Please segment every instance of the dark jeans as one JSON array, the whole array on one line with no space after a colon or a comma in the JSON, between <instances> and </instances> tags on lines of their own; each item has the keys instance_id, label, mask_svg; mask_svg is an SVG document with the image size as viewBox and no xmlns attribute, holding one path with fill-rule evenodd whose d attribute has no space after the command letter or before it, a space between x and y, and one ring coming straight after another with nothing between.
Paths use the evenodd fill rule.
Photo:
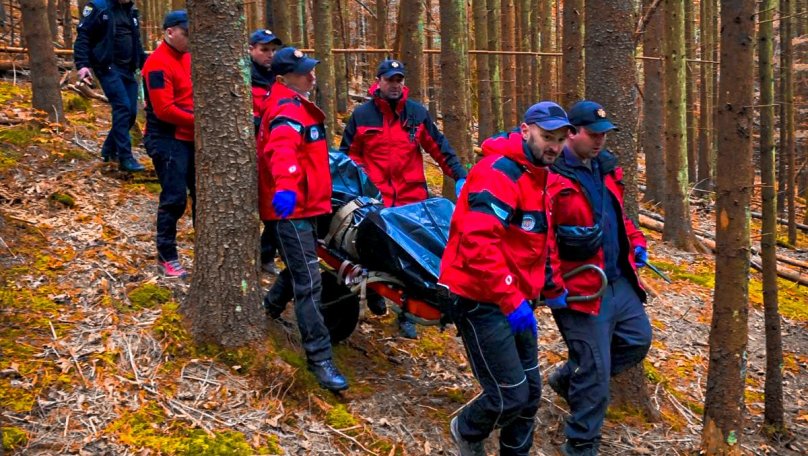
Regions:
<instances>
[{"instance_id":1,"label":"dark jeans","mask_svg":"<svg viewBox=\"0 0 808 456\"><path fill-rule=\"evenodd\" d=\"M456 326L460 332L473 373L483 389L481 395L465 406L458 418L458 429L463 438L472 442L484 440L495 428L500 428L500 455L528 455L532 444L535 418L541 398L541 381L538 366L538 339L528 330L514 335L505 316L495 304L477 302L459 298L457 314L454 318Z\"/></svg>"},{"instance_id":2,"label":"dark jeans","mask_svg":"<svg viewBox=\"0 0 808 456\"><path fill-rule=\"evenodd\" d=\"M568 439L581 440L599 439L609 400L609 382L611 377L642 361L650 347L652 336L651 326L643 305L629 281L621 277L609 285L603 297L599 314L595 316L568 309L553 310L553 316L568 348L569 358L561 369L561 374L569 383L569 403L571 414L567 420L565 432Z\"/></svg>"},{"instance_id":3,"label":"dark jeans","mask_svg":"<svg viewBox=\"0 0 808 456\"><path fill-rule=\"evenodd\" d=\"M281 272L265 297L264 304L270 313L280 313L284 308L286 303L294 296L295 312L303 346L309 360L313 362L323 361L332 357L330 335L320 312L322 284L318 257L316 251L316 227L313 219L296 219L269 222L269 227L286 268Z\"/></svg>"},{"instance_id":4,"label":"dark jeans","mask_svg":"<svg viewBox=\"0 0 808 456\"><path fill-rule=\"evenodd\" d=\"M271 222L263 221L263 230L260 239L260 259L262 265L270 262L273 262L277 252L273 240L273 235L269 226Z\"/></svg>"},{"instance_id":5,"label":"dark jeans","mask_svg":"<svg viewBox=\"0 0 808 456\"><path fill-rule=\"evenodd\" d=\"M161 187L157 217L157 232L156 239L157 249L160 261L169 261L179 259L176 244L177 223L185 211L189 193L192 201L192 217L195 217L195 160L194 143L161 136L146 136L145 141L147 152L152 159Z\"/></svg>"},{"instance_id":6,"label":"dark jeans","mask_svg":"<svg viewBox=\"0 0 808 456\"><path fill-rule=\"evenodd\" d=\"M104 143L101 152L103 157L117 158L123 160L132 157L130 130L135 123L137 113L138 91L138 85L132 71L114 66L111 69L96 73L104 93L108 99L112 110L112 126Z\"/></svg>"}]
</instances>

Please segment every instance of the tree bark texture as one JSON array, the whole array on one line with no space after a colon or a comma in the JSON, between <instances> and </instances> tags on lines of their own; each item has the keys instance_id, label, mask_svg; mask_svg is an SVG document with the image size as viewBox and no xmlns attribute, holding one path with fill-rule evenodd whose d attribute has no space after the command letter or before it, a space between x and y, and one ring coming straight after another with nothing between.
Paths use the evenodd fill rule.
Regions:
<instances>
[{"instance_id":1,"label":"tree bark texture","mask_svg":"<svg viewBox=\"0 0 808 456\"><path fill-rule=\"evenodd\" d=\"M334 69L336 92L336 112L342 113L346 113L348 108L348 79L347 54L341 53L333 55L334 63ZM338 48L345 48L349 47L347 43L346 28L346 18L349 13L346 0L338 0L333 3L337 9L333 17L334 39Z\"/></svg>"},{"instance_id":2,"label":"tree bark texture","mask_svg":"<svg viewBox=\"0 0 808 456\"><path fill-rule=\"evenodd\" d=\"M611 394L609 407L613 408L640 412L648 422L655 422L659 420L659 415L651 401L647 386L646 374L642 362L632 367L611 378L610 383L610 390Z\"/></svg>"},{"instance_id":3,"label":"tree bark texture","mask_svg":"<svg viewBox=\"0 0 808 456\"><path fill-rule=\"evenodd\" d=\"M532 57L528 55L521 55L517 57L518 64L516 76L517 80L516 84L517 98L517 113L523 113L527 109L531 93L531 83L532 85L530 70ZM517 12L517 47L519 51L530 51L531 31L530 15L531 4L531 0L516 0L515 4Z\"/></svg>"},{"instance_id":4,"label":"tree bark texture","mask_svg":"<svg viewBox=\"0 0 808 456\"><path fill-rule=\"evenodd\" d=\"M582 99L585 93L584 62L583 48L584 42L584 0L571 0L563 2L562 59L561 98L564 109L568 108L575 102Z\"/></svg>"},{"instance_id":5,"label":"tree bark texture","mask_svg":"<svg viewBox=\"0 0 808 456\"><path fill-rule=\"evenodd\" d=\"M710 191L713 187L713 172L715 157L713 134L715 113L714 99L715 89L713 82L716 68L715 64L705 62L700 65L700 75L701 85L699 109L698 152L698 159L696 188L705 191ZM700 4L701 10L701 38L700 43L702 60L713 60L713 50L716 44L716 0L702 0Z\"/></svg>"},{"instance_id":6,"label":"tree bark texture","mask_svg":"<svg viewBox=\"0 0 808 456\"><path fill-rule=\"evenodd\" d=\"M58 13L58 0L47 0L47 10L48 24L50 31L50 36L55 43L58 39L58 25L57 21Z\"/></svg>"},{"instance_id":7,"label":"tree bark texture","mask_svg":"<svg viewBox=\"0 0 808 456\"><path fill-rule=\"evenodd\" d=\"M314 10L314 27L317 32L314 49L316 58L321 62L316 68L317 82L317 104L325 112L328 143L329 147L333 145L335 135L342 133L337 131L336 118L336 95L334 56L331 51L333 47L332 6L332 0L314 0L313 4Z\"/></svg>"},{"instance_id":8,"label":"tree bark texture","mask_svg":"<svg viewBox=\"0 0 808 456\"><path fill-rule=\"evenodd\" d=\"M468 52L467 35L468 31L467 12L466 0L440 0L441 42L441 49L442 99L443 129L447 138L456 151L459 158L464 165L470 162L472 141L469 129L469 106L467 102L469 89L468 78ZM446 185L450 179L444 177L444 194L454 198L454 185Z\"/></svg>"},{"instance_id":9,"label":"tree bark texture","mask_svg":"<svg viewBox=\"0 0 808 456\"><path fill-rule=\"evenodd\" d=\"M665 197L665 179L664 140L663 83L663 65L661 60L647 60L642 61L644 86L643 109L642 113L643 119L641 125L642 131L641 144L645 155L646 189L644 196L645 202L662 203ZM643 45L644 55L658 57L662 55L662 47L664 11L658 6L651 14L643 35ZM650 8L655 0L645 0L643 3L646 9Z\"/></svg>"},{"instance_id":10,"label":"tree bark texture","mask_svg":"<svg viewBox=\"0 0 808 456\"><path fill-rule=\"evenodd\" d=\"M45 0L20 0L23 25L23 35L28 47L28 54L31 67L32 95L32 106L36 109L46 112L49 120L53 122L64 122L62 101L59 85L59 73L48 22L47 4Z\"/></svg>"},{"instance_id":11,"label":"tree bark texture","mask_svg":"<svg viewBox=\"0 0 808 456\"><path fill-rule=\"evenodd\" d=\"M553 49L555 36L552 29L553 23L553 0L541 0L540 7L540 17L536 19L540 22L540 34L541 52L551 52ZM553 100L557 99L555 92L555 82L556 78L553 72L555 57L543 56L540 59L540 74L539 78L540 88L540 98L543 100ZM534 103L540 100L533 100Z\"/></svg>"},{"instance_id":12,"label":"tree bark texture","mask_svg":"<svg viewBox=\"0 0 808 456\"><path fill-rule=\"evenodd\" d=\"M386 38L387 32L387 26L388 4L387 0L376 0L376 21L375 25L376 43L377 48L382 49L386 48L387 42Z\"/></svg>"},{"instance_id":13,"label":"tree bark texture","mask_svg":"<svg viewBox=\"0 0 808 456\"><path fill-rule=\"evenodd\" d=\"M440 56L436 56L434 53L430 53L425 56L426 62L426 70L425 79L427 87L428 108L429 112L433 119L437 119L438 115L438 81L435 60L440 60ZM433 30L436 30L435 22L430 0L430 4L426 9L426 49L435 49L435 35Z\"/></svg>"},{"instance_id":14,"label":"tree bark texture","mask_svg":"<svg viewBox=\"0 0 808 456\"><path fill-rule=\"evenodd\" d=\"M795 0L780 0L781 22L780 36L781 44L781 76L780 80L781 88L781 118L780 141L781 160L785 161L785 174L780 176L780 184L785 194L788 223L788 242L792 245L796 244L796 165L794 106L793 55L794 17L794 6Z\"/></svg>"},{"instance_id":15,"label":"tree bark texture","mask_svg":"<svg viewBox=\"0 0 808 456\"><path fill-rule=\"evenodd\" d=\"M284 43L290 42L293 38L293 22L292 22L294 7L293 9L294 0L271 0L272 25L270 28L275 35L281 38ZM318 37L324 31L318 30ZM291 44L300 44L298 43L288 43Z\"/></svg>"},{"instance_id":16,"label":"tree bark texture","mask_svg":"<svg viewBox=\"0 0 808 456\"><path fill-rule=\"evenodd\" d=\"M777 225L775 166L775 154L774 133L775 129L773 65L773 11L776 7L775 0L765 0L759 6L759 56L758 61L760 92L760 152L762 208L763 216L761 232L761 255L763 270L763 293L766 345L765 407L764 418L766 425L777 432L784 431L783 391L782 387L783 377L782 366L783 362L782 339L778 306L776 242Z\"/></svg>"},{"instance_id":17,"label":"tree bark texture","mask_svg":"<svg viewBox=\"0 0 808 456\"><path fill-rule=\"evenodd\" d=\"M678 248L693 251L693 240L687 186L687 171L685 87L684 0L664 0L665 22L664 50L665 94L665 154L666 176L666 194L664 205L666 219L663 240L671 243Z\"/></svg>"},{"instance_id":18,"label":"tree bark texture","mask_svg":"<svg viewBox=\"0 0 808 456\"><path fill-rule=\"evenodd\" d=\"M722 17L719 98L716 125L718 136L718 154L716 174L716 267L713 312L709 339L710 355L705 402L702 445L707 455L742 455L741 441L744 429L744 389L747 365L748 316L748 271L750 263L749 211L754 181L752 151L755 24L755 0L723 0L721 13Z\"/></svg>"},{"instance_id":19,"label":"tree bark texture","mask_svg":"<svg viewBox=\"0 0 808 456\"><path fill-rule=\"evenodd\" d=\"M492 111L493 116L494 132L504 130L503 109L502 69L500 56L491 54L488 57L491 85ZM493 51L501 49L501 0L487 0L488 10L488 44L487 49ZM480 143L484 139L480 137Z\"/></svg>"},{"instance_id":20,"label":"tree bark texture","mask_svg":"<svg viewBox=\"0 0 808 456\"><path fill-rule=\"evenodd\" d=\"M402 0L400 4L402 21L399 23L401 40L400 59L405 64L406 74L406 83L409 88L409 98L421 102L425 99L424 72L425 61L423 52L424 46L424 5L423 0Z\"/></svg>"},{"instance_id":21,"label":"tree bark texture","mask_svg":"<svg viewBox=\"0 0 808 456\"><path fill-rule=\"evenodd\" d=\"M73 18L71 6L71 2L68 0L63 0L62 2L63 6L62 10L63 28L63 43L65 49L73 49Z\"/></svg>"},{"instance_id":22,"label":"tree bark texture","mask_svg":"<svg viewBox=\"0 0 808 456\"><path fill-rule=\"evenodd\" d=\"M502 56L502 100L504 129L508 130L516 126L522 115L517 110L516 81L517 74L516 65L516 56L512 54ZM501 0L501 23L502 30L501 39L503 51L516 51L516 36L515 5L514 0Z\"/></svg>"},{"instance_id":23,"label":"tree bark texture","mask_svg":"<svg viewBox=\"0 0 808 456\"><path fill-rule=\"evenodd\" d=\"M196 341L214 342L227 347L240 346L259 339L262 335L264 313L261 307L261 287L258 279L259 269L258 253L259 225L257 211L257 171L253 124L251 114L250 75L243 3L231 0L189 0L190 46L194 90L197 206L195 225L194 270L187 299L182 309Z\"/></svg>"},{"instance_id":24,"label":"tree bark texture","mask_svg":"<svg viewBox=\"0 0 808 456\"><path fill-rule=\"evenodd\" d=\"M477 71L478 97L478 143L494 134L494 120L492 110L492 100L489 61L489 55L479 54L475 56L477 63L476 67ZM476 47L480 49L485 49L488 44L488 31L487 27L488 13L486 0L473 0L473 10L474 30Z\"/></svg>"},{"instance_id":25,"label":"tree bark texture","mask_svg":"<svg viewBox=\"0 0 808 456\"><path fill-rule=\"evenodd\" d=\"M585 59L586 97L603 105L611 118L621 129L609 133L609 149L618 154L625 173L625 207L627 215L635 221L638 215L637 190L636 137L638 101L635 59L634 28L636 14L632 3L621 0L606 0L606 1L586 3L586 17L597 18L586 25L585 42Z\"/></svg>"},{"instance_id":26,"label":"tree bark texture","mask_svg":"<svg viewBox=\"0 0 808 456\"><path fill-rule=\"evenodd\" d=\"M693 63L686 60L685 65L686 121L687 140L686 142L688 162L688 184L695 184L697 175L697 163L695 143L695 111L694 107L696 96L694 92L696 88L694 81L695 75ZM695 59L696 55L694 27L695 17L695 7L694 2L689 1L685 3L685 45L686 59Z\"/></svg>"}]
</instances>

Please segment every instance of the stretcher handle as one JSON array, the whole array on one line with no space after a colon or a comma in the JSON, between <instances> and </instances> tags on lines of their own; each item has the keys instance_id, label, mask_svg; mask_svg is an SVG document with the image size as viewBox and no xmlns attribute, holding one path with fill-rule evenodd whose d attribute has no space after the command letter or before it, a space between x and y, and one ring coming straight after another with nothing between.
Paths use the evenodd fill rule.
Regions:
<instances>
[{"instance_id":1,"label":"stretcher handle","mask_svg":"<svg viewBox=\"0 0 808 456\"><path fill-rule=\"evenodd\" d=\"M564 279L568 279L587 270L592 270L597 273L601 281L601 286L599 290L593 294L580 296L571 296L566 299L567 303L584 302L592 301L601 297L602 297L608 286L608 280L604 271L599 267L593 264L584 264L566 273L561 277ZM536 305L544 305L546 302L539 297L536 301Z\"/></svg>"}]
</instances>

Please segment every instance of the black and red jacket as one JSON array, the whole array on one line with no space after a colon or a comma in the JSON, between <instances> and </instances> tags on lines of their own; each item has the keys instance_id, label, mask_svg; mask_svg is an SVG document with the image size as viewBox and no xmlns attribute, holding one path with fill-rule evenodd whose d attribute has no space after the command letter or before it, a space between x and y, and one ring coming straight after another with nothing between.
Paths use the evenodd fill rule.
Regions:
<instances>
[{"instance_id":1,"label":"black and red jacket","mask_svg":"<svg viewBox=\"0 0 808 456\"><path fill-rule=\"evenodd\" d=\"M595 213L591 201L570 164L568 164L565 157L570 151L565 150L552 166L547 185L547 194L553 216L551 226L557 241L562 275L584 264L593 264L604 269L604 250L602 246L594 248L589 258L580 259L587 255L566 256L564 244L575 244L575 239L563 239L567 235L559 232L559 226L565 227L567 232L584 231L575 229L591 227L595 224ZM619 204L614 205L618 220L622 220L622 224L618 224L618 240L621 244L619 251L625 253L625 258L620 259L619 263L624 274L632 284L643 302L647 296L640 283L634 259L634 248L638 246L646 247L646 240L643 234L624 213L624 188L622 180L623 170L617 166L617 158L606 150L600 152L596 158L604 180L605 188ZM601 278L590 269L564 280L564 284L571 296L590 295L596 293L601 286ZM567 305L574 310L594 315L599 314L601 298L586 302L571 302Z\"/></svg>"},{"instance_id":2,"label":"black and red jacket","mask_svg":"<svg viewBox=\"0 0 808 456\"><path fill-rule=\"evenodd\" d=\"M251 72L251 87L253 111L253 117L256 135L258 133L262 115L272 87L275 81L275 76L270 69L263 67L252 61Z\"/></svg>"},{"instance_id":3,"label":"black and red jacket","mask_svg":"<svg viewBox=\"0 0 808 456\"><path fill-rule=\"evenodd\" d=\"M350 118L343 134L340 150L362 167L370 179L381 191L385 207L398 206L424 200L428 195L421 147L440 165L444 174L456 180L466 177L466 172L452 147L436 126L424 106L407 98L409 88L405 87L394 111L390 102L381 96L375 83L369 90L372 98L355 109Z\"/></svg>"},{"instance_id":4,"label":"black and red jacket","mask_svg":"<svg viewBox=\"0 0 808 456\"><path fill-rule=\"evenodd\" d=\"M524 141L519 133L488 138L482 145L484 158L471 169L452 218L448 243L442 258L439 282L447 286L454 293L467 299L497 304L505 315L511 314L525 299L537 299L540 293L554 298L563 292L557 255L551 253L555 249L553 233L548 230L550 214L546 206L545 186L548 174L547 168L534 163Z\"/></svg>"},{"instance_id":5,"label":"black and red jacket","mask_svg":"<svg viewBox=\"0 0 808 456\"><path fill-rule=\"evenodd\" d=\"M142 72L145 90L146 134L169 137L184 141L194 141L194 112L190 54L179 52L164 41L157 48L146 60Z\"/></svg>"},{"instance_id":6,"label":"black and red jacket","mask_svg":"<svg viewBox=\"0 0 808 456\"><path fill-rule=\"evenodd\" d=\"M278 220L271 203L276 191L289 190L296 192L296 206L289 219L312 217L331 212L331 193L332 189L325 126L325 115L315 104L281 83L274 85L265 107L258 138L259 190L259 207L261 220Z\"/></svg>"}]
</instances>

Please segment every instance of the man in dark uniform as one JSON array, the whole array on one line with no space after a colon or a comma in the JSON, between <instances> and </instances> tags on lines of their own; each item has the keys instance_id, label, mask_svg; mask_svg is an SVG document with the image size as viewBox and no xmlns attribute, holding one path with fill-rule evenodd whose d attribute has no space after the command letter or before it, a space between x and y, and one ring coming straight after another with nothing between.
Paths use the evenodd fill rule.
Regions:
<instances>
[{"instance_id":1,"label":"man in dark uniform","mask_svg":"<svg viewBox=\"0 0 808 456\"><path fill-rule=\"evenodd\" d=\"M93 78L91 71L95 73L112 108L112 126L102 148L102 157L104 161L119 160L121 171L134 172L144 171L144 167L135 159L132 153L130 130L136 121L138 94L138 86L134 72L142 68L146 57L141 43L139 25L139 12L131 0L92 0L84 7L77 31L77 36L74 45L74 59L80 82L91 83Z\"/></svg>"}]
</instances>

